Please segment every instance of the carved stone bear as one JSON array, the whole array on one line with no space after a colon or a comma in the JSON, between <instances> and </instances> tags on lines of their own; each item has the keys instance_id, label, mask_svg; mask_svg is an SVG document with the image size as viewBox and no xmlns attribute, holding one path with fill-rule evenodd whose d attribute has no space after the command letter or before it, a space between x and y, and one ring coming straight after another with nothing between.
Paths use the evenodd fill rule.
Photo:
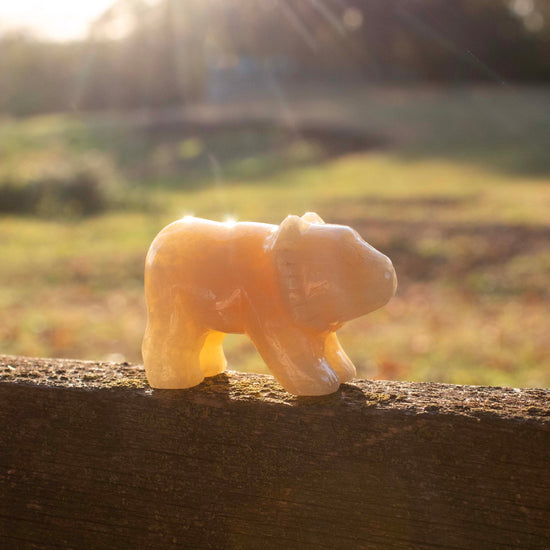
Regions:
<instances>
[{"instance_id":1,"label":"carved stone bear","mask_svg":"<svg viewBox=\"0 0 550 550\"><path fill-rule=\"evenodd\" d=\"M335 331L346 322L383 306L395 293L397 282L394 268L388 258L361 239L358 233L347 226L327 224L315 213L307 213L301 217L290 215L279 226L259 223L220 223L192 217L186 217L167 226L154 239L146 259L145 280L148 320L142 348L145 368L150 385L156 388L187 388L198 384L206 377L223 372L227 366L221 343L227 333L247 333L275 377L288 392L298 395L323 395L336 391L340 384L353 378L357 371L339 343Z\"/></svg>"}]
</instances>

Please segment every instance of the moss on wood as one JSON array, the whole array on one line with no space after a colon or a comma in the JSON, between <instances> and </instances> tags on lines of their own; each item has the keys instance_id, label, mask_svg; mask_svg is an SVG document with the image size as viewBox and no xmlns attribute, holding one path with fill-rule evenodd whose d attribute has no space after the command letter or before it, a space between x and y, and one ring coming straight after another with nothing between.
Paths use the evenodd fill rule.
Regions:
<instances>
[{"instance_id":1,"label":"moss on wood","mask_svg":"<svg viewBox=\"0 0 550 550\"><path fill-rule=\"evenodd\" d=\"M227 372L188 390L152 390L146 382L142 366L65 360L1 357L0 370L0 547L69 547L206 548L323 549L346 548L393 549L550 548L550 390L474 387L383 381L355 381L329 396L310 398L289 396L270 376Z\"/></svg>"}]
</instances>

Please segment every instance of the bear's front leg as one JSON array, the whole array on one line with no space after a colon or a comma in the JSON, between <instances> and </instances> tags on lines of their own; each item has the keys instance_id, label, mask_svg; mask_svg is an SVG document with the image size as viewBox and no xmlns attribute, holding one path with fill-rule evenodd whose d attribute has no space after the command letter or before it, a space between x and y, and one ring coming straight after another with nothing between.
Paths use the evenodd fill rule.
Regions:
<instances>
[{"instance_id":1,"label":"bear's front leg","mask_svg":"<svg viewBox=\"0 0 550 550\"><path fill-rule=\"evenodd\" d=\"M337 391L340 384L339 377L327 359L324 354L324 338L314 335L307 334L297 327L265 325L261 327L250 327L248 333L261 356L274 376L286 391L295 395L306 396L326 395Z\"/></svg>"},{"instance_id":2,"label":"bear's front leg","mask_svg":"<svg viewBox=\"0 0 550 550\"><path fill-rule=\"evenodd\" d=\"M356 368L341 346L341 345L335 332L330 332L325 341L325 354L329 362L338 375L341 383L344 383L356 377Z\"/></svg>"}]
</instances>

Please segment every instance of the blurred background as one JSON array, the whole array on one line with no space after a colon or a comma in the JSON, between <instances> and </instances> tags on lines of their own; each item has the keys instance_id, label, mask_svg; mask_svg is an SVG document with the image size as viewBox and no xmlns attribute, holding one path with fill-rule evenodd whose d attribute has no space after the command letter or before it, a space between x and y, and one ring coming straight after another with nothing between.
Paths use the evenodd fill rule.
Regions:
<instances>
[{"instance_id":1,"label":"blurred background","mask_svg":"<svg viewBox=\"0 0 550 550\"><path fill-rule=\"evenodd\" d=\"M515 386L550 386L550 3L546 0L84 0L19 0L0 7L0 353L138 362L145 319L143 264L149 243L164 225L187 214L219 220L236 219L279 223L289 213L318 212L326 221L351 225L368 241L393 259L400 283L398 294L384 309L346 325L340 338L362 377ZM247 338L231 335L225 345L231 369L267 372Z\"/></svg>"}]
</instances>

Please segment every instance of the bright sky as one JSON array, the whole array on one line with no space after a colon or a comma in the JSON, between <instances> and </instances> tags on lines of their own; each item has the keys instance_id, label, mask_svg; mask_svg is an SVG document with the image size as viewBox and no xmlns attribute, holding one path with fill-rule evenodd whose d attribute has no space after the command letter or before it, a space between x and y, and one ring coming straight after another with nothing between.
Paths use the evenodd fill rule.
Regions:
<instances>
[{"instance_id":1,"label":"bright sky","mask_svg":"<svg viewBox=\"0 0 550 550\"><path fill-rule=\"evenodd\" d=\"M98 16L108 7L113 4L115 0L0 0L0 31L12 28L22 28L30 29L42 37L60 40L78 38L84 36L88 24Z\"/></svg>"}]
</instances>

